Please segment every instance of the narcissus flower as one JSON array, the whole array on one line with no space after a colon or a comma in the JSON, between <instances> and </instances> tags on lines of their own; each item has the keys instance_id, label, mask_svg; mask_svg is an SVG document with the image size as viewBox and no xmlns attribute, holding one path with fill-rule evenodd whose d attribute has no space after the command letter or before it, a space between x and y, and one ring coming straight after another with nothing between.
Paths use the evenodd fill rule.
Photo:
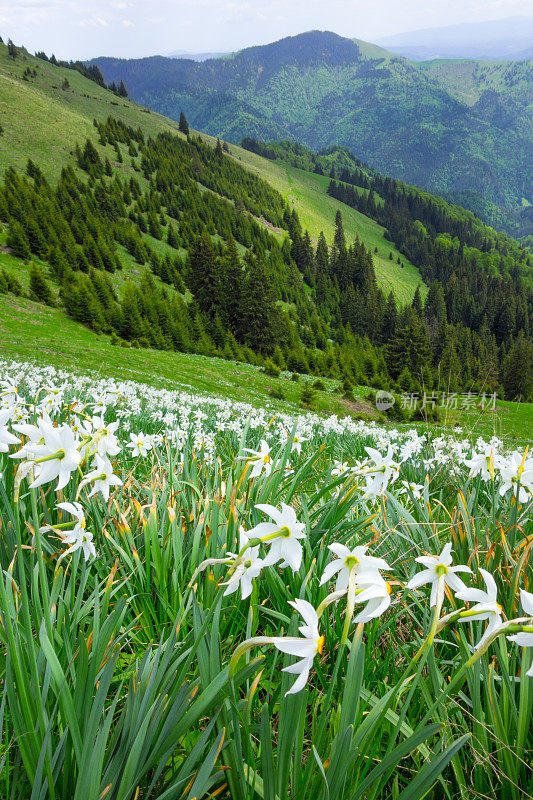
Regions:
<instances>
[{"instance_id":1,"label":"narcissus flower","mask_svg":"<svg viewBox=\"0 0 533 800\"><path fill-rule=\"evenodd\" d=\"M248 537L262 539L264 543L269 545L270 549L267 555L263 560L263 566L271 566L281 561L280 568L289 566L295 571L299 570L302 559L302 546L299 540L305 539L305 523L298 522L294 509L283 502L280 510L270 504L257 504L256 508L264 512L273 519L273 523L264 522L260 523L248 532Z\"/></svg>"},{"instance_id":2,"label":"narcissus flower","mask_svg":"<svg viewBox=\"0 0 533 800\"><path fill-rule=\"evenodd\" d=\"M358 583L357 586L355 600L356 603L366 603L365 607L352 619L356 623L366 623L384 613L389 606L391 601L391 586L378 574L374 572L371 581L369 572L362 576L368 579L368 583Z\"/></svg>"},{"instance_id":3,"label":"narcissus flower","mask_svg":"<svg viewBox=\"0 0 533 800\"><path fill-rule=\"evenodd\" d=\"M141 432L139 434L131 433L130 436L130 442L125 446L132 450L132 455L145 457L152 448L152 439Z\"/></svg>"},{"instance_id":4,"label":"narcissus flower","mask_svg":"<svg viewBox=\"0 0 533 800\"><path fill-rule=\"evenodd\" d=\"M520 647L533 648L533 632L525 632L525 631L506 637L510 640L516 642ZM525 614L533 618L533 593L530 593L522 589L520 595L522 607ZM530 677L533 677L533 662L526 674Z\"/></svg>"},{"instance_id":5,"label":"narcissus flower","mask_svg":"<svg viewBox=\"0 0 533 800\"><path fill-rule=\"evenodd\" d=\"M294 436L293 441L291 448L291 452L296 452L300 455L302 448L302 443L306 441L307 441L307 439L300 436Z\"/></svg>"},{"instance_id":6,"label":"narcissus flower","mask_svg":"<svg viewBox=\"0 0 533 800\"><path fill-rule=\"evenodd\" d=\"M394 461L394 448L389 444L387 455L383 456L379 451L373 448L367 446L365 449L374 462L366 477L365 497L370 499L375 498L385 493L390 482L394 482L398 476L400 469L400 465Z\"/></svg>"},{"instance_id":7,"label":"narcissus flower","mask_svg":"<svg viewBox=\"0 0 533 800\"><path fill-rule=\"evenodd\" d=\"M250 478L257 477L264 471L267 476L270 475L272 468L270 452L270 447L264 438L261 442L261 446L259 451L255 451L249 448L245 448L245 452L251 453L244 458L254 466L250 474Z\"/></svg>"},{"instance_id":8,"label":"narcissus flower","mask_svg":"<svg viewBox=\"0 0 533 800\"><path fill-rule=\"evenodd\" d=\"M448 585L453 592L465 592L467 588L463 581L455 574L458 572L466 572L471 573L471 569L465 565L460 565L452 566L452 560L451 552L452 546L450 542L444 546L439 556L421 556L414 559L419 563L423 565L425 569L415 575L407 584L407 589L414 589L428 583L431 583L430 607L436 606L439 577L444 576L444 583Z\"/></svg>"},{"instance_id":9,"label":"narcissus flower","mask_svg":"<svg viewBox=\"0 0 533 800\"><path fill-rule=\"evenodd\" d=\"M11 418L12 414L11 409L0 411L0 452L7 452L10 445L19 444L20 440L16 437L8 430L7 425L8 422Z\"/></svg>"},{"instance_id":10,"label":"narcissus flower","mask_svg":"<svg viewBox=\"0 0 533 800\"><path fill-rule=\"evenodd\" d=\"M514 496L518 495L519 501L523 503L527 502L533 494L533 459L526 458L526 454L522 455L517 451L513 451L508 462L501 466L500 472L502 481L499 491L502 496L512 489Z\"/></svg>"},{"instance_id":11,"label":"narcissus flower","mask_svg":"<svg viewBox=\"0 0 533 800\"><path fill-rule=\"evenodd\" d=\"M459 622L466 622L480 620L488 620L488 625L483 636L477 644L476 649L482 646L486 640L502 623L502 608L497 602L497 588L496 583L492 575L487 571L480 567L479 571L483 577L486 587L486 591L474 588L467 588L456 593L456 598L475 604L464 614L459 617Z\"/></svg>"},{"instance_id":12,"label":"narcissus flower","mask_svg":"<svg viewBox=\"0 0 533 800\"><path fill-rule=\"evenodd\" d=\"M487 482L493 478L495 474L495 454L494 449L491 445L487 445L482 453L478 453L477 451L473 451L471 459L465 459L464 463L470 470L469 477L474 477L480 474L483 481Z\"/></svg>"},{"instance_id":13,"label":"narcissus flower","mask_svg":"<svg viewBox=\"0 0 533 800\"><path fill-rule=\"evenodd\" d=\"M94 486L88 496L91 497L100 491L106 502L109 500L110 486L122 486L122 481L117 475L113 473L113 468L109 459L96 454L94 459L93 468L80 483L79 489L92 482Z\"/></svg>"},{"instance_id":14,"label":"narcissus flower","mask_svg":"<svg viewBox=\"0 0 533 800\"><path fill-rule=\"evenodd\" d=\"M115 434L120 422L116 421L109 423L105 423L103 418L93 417L94 433L94 447L100 456L114 456L118 454L121 449Z\"/></svg>"},{"instance_id":15,"label":"narcissus flower","mask_svg":"<svg viewBox=\"0 0 533 800\"><path fill-rule=\"evenodd\" d=\"M36 488L57 478L56 492L66 487L71 475L77 468L82 458L78 448L79 443L73 431L68 425L64 424L57 428L40 419L39 427L43 435L43 443L34 446L35 464L39 466L38 475L30 486Z\"/></svg>"},{"instance_id":16,"label":"narcissus flower","mask_svg":"<svg viewBox=\"0 0 533 800\"><path fill-rule=\"evenodd\" d=\"M72 515L76 521L73 529L60 531L63 543L68 545L68 550L61 555L58 561L78 550L81 549L86 562L90 557L95 557L96 553L93 541L93 534L86 529L86 521L84 512L80 503L76 502L72 503L67 502L57 503L59 508ZM40 529L41 532L55 528L50 526L46 526Z\"/></svg>"},{"instance_id":17,"label":"narcissus flower","mask_svg":"<svg viewBox=\"0 0 533 800\"><path fill-rule=\"evenodd\" d=\"M241 592L241 598L244 600L251 594L253 586L253 579L259 576L263 567L263 562L259 557L260 546L256 546L247 548L227 582L227 587L224 593L224 596L234 593L240 586ZM241 552L249 542L249 537L241 527L239 545ZM228 555L238 559L237 555L228 552Z\"/></svg>"},{"instance_id":18,"label":"narcissus flower","mask_svg":"<svg viewBox=\"0 0 533 800\"><path fill-rule=\"evenodd\" d=\"M357 577L356 581L359 585L361 575L366 572L376 572L383 569L389 569L389 566L384 559L367 555L368 546L357 546L351 550L344 545L335 543L335 544L328 545L328 549L337 557L327 564L324 570L320 583L322 585L331 579L338 572L335 591L342 591L348 588L349 576L351 569L355 570Z\"/></svg>"},{"instance_id":19,"label":"narcissus flower","mask_svg":"<svg viewBox=\"0 0 533 800\"><path fill-rule=\"evenodd\" d=\"M301 599L288 602L303 618L305 625L300 626L299 630L303 638L293 637L274 637L273 643L277 649L284 653L297 657L299 661L284 668L284 672L298 675L297 679L285 695L294 694L302 690L306 686L316 653L322 654L324 638L319 632L319 622L316 610L308 601Z\"/></svg>"}]
</instances>

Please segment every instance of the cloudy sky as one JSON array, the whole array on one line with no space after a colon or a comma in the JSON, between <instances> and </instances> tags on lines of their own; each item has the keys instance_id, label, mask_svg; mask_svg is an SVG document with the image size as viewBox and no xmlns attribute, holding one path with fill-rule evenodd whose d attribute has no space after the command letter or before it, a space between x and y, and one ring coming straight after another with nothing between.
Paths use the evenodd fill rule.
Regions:
<instances>
[{"instance_id":1,"label":"cloudy sky","mask_svg":"<svg viewBox=\"0 0 533 800\"><path fill-rule=\"evenodd\" d=\"M179 50L194 52L236 50L254 44L263 44L310 29L328 29L343 35L370 40L408 30L507 17L531 13L531 0L379 0L283 0L0 0L0 33L4 39L10 37L18 44L23 44L31 51L42 49L61 58L87 58L103 55L134 57L158 53L163 54Z\"/></svg>"}]
</instances>

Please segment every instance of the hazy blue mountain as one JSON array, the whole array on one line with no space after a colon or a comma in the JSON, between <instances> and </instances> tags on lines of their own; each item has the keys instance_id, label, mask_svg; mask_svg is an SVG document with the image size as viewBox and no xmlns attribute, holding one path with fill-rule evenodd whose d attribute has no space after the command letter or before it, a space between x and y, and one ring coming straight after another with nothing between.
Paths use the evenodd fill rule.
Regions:
<instances>
[{"instance_id":1,"label":"hazy blue mountain","mask_svg":"<svg viewBox=\"0 0 533 800\"><path fill-rule=\"evenodd\" d=\"M182 50L178 50L167 54L167 57L172 58L187 59L200 62L229 55L227 52L208 52L194 53Z\"/></svg>"},{"instance_id":2,"label":"hazy blue mountain","mask_svg":"<svg viewBox=\"0 0 533 800\"><path fill-rule=\"evenodd\" d=\"M533 16L528 17L515 17L492 21L468 23L436 28L417 30L381 38L378 43L398 54L414 60L425 60L445 58L462 58L488 60L520 60L533 58Z\"/></svg>"}]
</instances>

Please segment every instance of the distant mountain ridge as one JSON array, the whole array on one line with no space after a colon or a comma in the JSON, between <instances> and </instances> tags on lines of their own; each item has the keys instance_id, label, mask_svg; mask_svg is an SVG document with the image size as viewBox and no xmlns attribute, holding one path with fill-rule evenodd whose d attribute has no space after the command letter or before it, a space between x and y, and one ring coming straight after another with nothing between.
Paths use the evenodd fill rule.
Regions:
<instances>
[{"instance_id":1,"label":"distant mountain ridge","mask_svg":"<svg viewBox=\"0 0 533 800\"><path fill-rule=\"evenodd\" d=\"M204 61L215 58L219 58L230 54L227 52L203 52L197 53L179 50L166 54L167 57L185 59L196 61Z\"/></svg>"},{"instance_id":2,"label":"distant mountain ridge","mask_svg":"<svg viewBox=\"0 0 533 800\"><path fill-rule=\"evenodd\" d=\"M524 60L533 58L533 16L526 17L522 16L490 21L453 25L442 27L411 31L378 39L377 43L398 54L417 61L444 58L450 59L459 58L482 60Z\"/></svg>"},{"instance_id":3,"label":"distant mountain ridge","mask_svg":"<svg viewBox=\"0 0 533 800\"><path fill-rule=\"evenodd\" d=\"M468 205L492 224L515 226L507 211L532 202L533 169L531 155L533 123L532 62L478 63L463 69L418 64L367 43L349 39L330 32L312 31L267 45L248 48L228 57L200 62L159 57L132 60L101 58L95 60L108 81L124 79L133 99L175 119L182 109L193 127L236 143L245 135L266 141L292 138L314 149L337 145L345 146L376 169Z\"/></svg>"}]
</instances>

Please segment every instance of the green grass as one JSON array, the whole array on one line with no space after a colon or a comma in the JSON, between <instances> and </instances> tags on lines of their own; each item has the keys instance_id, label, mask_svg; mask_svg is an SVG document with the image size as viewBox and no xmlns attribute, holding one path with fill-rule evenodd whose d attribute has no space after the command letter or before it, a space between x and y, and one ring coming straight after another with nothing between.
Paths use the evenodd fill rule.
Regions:
<instances>
[{"instance_id":1,"label":"green grass","mask_svg":"<svg viewBox=\"0 0 533 800\"><path fill-rule=\"evenodd\" d=\"M322 230L329 244L333 240L335 213L340 209L349 244L357 235L371 251L378 281L386 294L392 290L398 301L405 304L411 300L417 287L420 286L422 296L428 293L417 268L397 250L396 246L384 238L384 228L361 213L327 195L328 177L301 170L279 161L272 161L231 144L231 152L245 167L258 173L281 193L289 206L296 209L304 229L308 230L315 243ZM391 251L393 255L393 260L388 259ZM398 256L404 266L397 263ZM377 246L378 253L373 252Z\"/></svg>"},{"instance_id":2,"label":"green grass","mask_svg":"<svg viewBox=\"0 0 533 800\"><path fill-rule=\"evenodd\" d=\"M154 385L164 382L171 387L225 397L234 401L247 402L257 407L268 407L293 413L300 410L298 402L304 382L294 382L287 377L273 378L262 373L257 367L204 356L123 347L111 345L109 337L97 334L67 317L62 311L44 306L26 299L0 295L0 352L1 356L83 372L90 371L106 377L139 381ZM355 405L328 391L317 391L316 410L343 415L366 412L366 416L377 416L372 406L359 400ZM279 386L286 397L285 401L274 400L268 394L268 390ZM322 379L331 391L337 382ZM359 395L365 390L360 387Z\"/></svg>"},{"instance_id":3,"label":"green grass","mask_svg":"<svg viewBox=\"0 0 533 800\"><path fill-rule=\"evenodd\" d=\"M305 378L296 383L284 375L277 379L264 374L256 367L204 356L111 346L109 337L95 333L70 319L57 309L52 309L26 299L0 295L0 356L82 372L91 371L103 377L140 381L152 385L160 385L227 398L233 401L246 402L257 408L266 407L289 413L301 413L299 399ZM481 435L487 439L496 434L517 447L533 443L533 403L498 402L496 412L488 410L482 414L476 410L451 412L443 421L442 428L450 429L457 425L462 425L464 435L475 438ZM373 405L362 398L370 391L366 386L354 387L355 403L348 402L334 392L338 382L321 378L328 391L317 391L315 410L326 414L351 415L378 418ZM287 400L280 401L272 399L267 392L276 387L281 388ZM425 429L424 423L416 423L417 429ZM432 426L431 431L441 430Z\"/></svg>"},{"instance_id":4,"label":"green grass","mask_svg":"<svg viewBox=\"0 0 533 800\"><path fill-rule=\"evenodd\" d=\"M153 112L148 112L131 101L119 98L73 70L57 67L22 52L14 61L7 56L7 49L3 44L0 48L0 119L4 132L0 140L0 174L10 165L24 170L28 158L34 159L48 179L56 179L70 157L76 142L83 143L88 136L95 138L93 119L104 120L110 115L117 117L133 127L141 127L148 137L169 130L178 133L178 124ZM37 77L24 81L21 76L27 67L37 70ZM121 168L126 174L131 171L128 157ZM64 79L68 80L70 88L64 91L61 87Z\"/></svg>"}]
</instances>

